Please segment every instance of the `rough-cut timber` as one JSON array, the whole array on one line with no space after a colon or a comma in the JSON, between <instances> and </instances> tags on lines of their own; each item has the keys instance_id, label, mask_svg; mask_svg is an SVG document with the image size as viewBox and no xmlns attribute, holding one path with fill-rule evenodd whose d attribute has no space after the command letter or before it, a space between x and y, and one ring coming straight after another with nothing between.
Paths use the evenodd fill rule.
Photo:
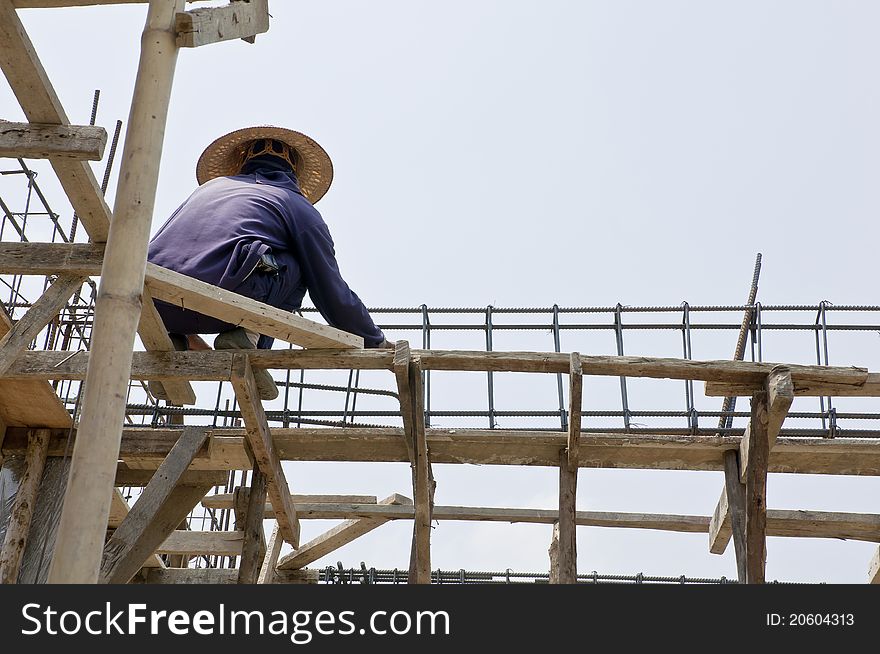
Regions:
<instances>
[{"instance_id":1,"label":"rough-cut timber","mask_svg":"<svg viewBox=\"0 0 880 654\"><path fill-rule=\"evenodd\" d=\"M410 583L427 584L431 583L430 548L431 526L435 486L426 434L425 420L423 403L424 395L420 361L415 358L410 361L409 381L412 406L415 461L413 486L415 510L412 550L410 569Z\"/></svg>"},{"instance_id":2,"label":"rough-cut timber","mask_svg":"<svg viewBox=\"0 0 880 654\"><path fill-rule=\"evenodd\" d=\"M232 375L232 383L245 424L248 443L253 452L255 463L266 477L269 497L276 510L276 516L283 538L296 548L299 544L299 535L300 529L295 507L291 499L288 483L275 449L273 440L259 395L251 366L247 355L237 354L233 364Z\"/></svg>"},{"instance_id":3,"label":"rough-cut timber","mask_svg":"<svg viewBox=\"0 0 880 654\"><path fill-rule=\"evenodd\" d=\"M53 428L68 428L71 424L71 416L48 381L38 379L16 380L0 379L0 421L6 426L27 426ZM4 336L13 328L13 324L4 307L0 303L0 336ZM26 431L22 450L23 454L27 444ZM0 452L0 461L3 458Z\"/></svg>"},{"instance_id":4,"label":"rough-cut timber","mask_svg":"<svg viewBox=\"0 0 880 654\"><path fill-rule=\"evenodd\" d=\"M745 518L746 572L746 584L763 584L765 579L766 545L766 489L769 448L767 427L768 423L768 395L766 391L760 391L752 395L750 441L748 449L748 473L745 480L746 494Z\"/></svg>"},{"instance_id":5,"label":"rough-cut timber","mask_svg":"<svg viewBox=\"0 0 880 654\"><path fill-rule=\"evenodd\" d=\"M747 573L746 564L747 560L746 525L746 487L740 480L739 469L739 453L730 451L724 453L725 473L725 487L722 494L726 506L722 507L720 500L713 518L717 524L726 518L729 532L728 539L732 537L734 542L738 579L741 583L747 583ZM711 547L711 535L710 538L710 551L714 551ZM723 543L719 542L719 546L723 549ZM726 511L727 515L722 512Z\"/></svg>"},{"instance_id":6,"label":"rough-cut timber","mask_svg":"<svg viewBox=\"0 0 880 654\"><path fill-rule=\"evenodd\" d=\"M768 448L772 450L779 432L786 417L793 400L793 387L787 367L778 366L770 373L765 383L765 389L768 399L767 432ZM741 442L740 455L740 474L741 480L744 484L748 474L749 448L752 441L750 432L751 422L747 427Z\"/></svg>"},{"instance_id":7,"label":"rough-cut timber","mask_svg":"<svg viewBox=\"0 0 880 654\"><path fill-rule=\"evenodd\" d=\"M266 552L265 545L265 537L263 529L264 509L267 492L267 477L256 465L252 472L250 491L248 495L246 512L243 526L244 540L239 567L238 583L243 584L253 584L257 581ZM280 531L280 521L278 525Z\"/></svg>"},{"instance_id":8,"label":"rough-cut timber","mask_svg":"<svg viewBox=\"0 0 880 654\"><path fill-rule=\"evenodd\" d=\"M377 496L363 495L304 495L292 494L291 498L295 505L304 504L336 504L340 503L377 504ZM229 509L233 508L233 493L219 493L206 497L201 503L203 507L218 510ZM264 509L264 513L268 519L274 516L274 512L271 502L266 502Z\"/></svg>"},{"instance_id":9,"label":"rough-cut timber","mask_svg":"<svg viewBox=\"0 0 880 654\"><path fill-rule=\"evenodd\" d=\"M279 561L277 565L278 569L294 569L301 568L321 558L384 524L391 518L381 517L357 518L350 519L313 539ZM377 506L405 506L409 508L410 517L414 515L414 510L410 499L394 493L380 502Z\"/></svg>"},{"instance_id":10,"label":"rough-cut timber","mask_svg":"<svg viewBox=\"0 0 880 654\"><path fill-rule=\"evenodd\" d=\"M576 584L577 576L576 514L576 497L578 468L569 468L569 459L565 450L561 450L559 461L559 510L555 541L557 545L557 556L556 560L558 569L556 577L559 584Z\"/></svg>"},{"instance_id":11,"label":"rough-cut timber","mask_svg":"<svg viewBox=\"0 0 880 654\"><path fill-rule=\"evenodd\" d=\"M25 460L25 470L20 482L9 516L5 537L0 550L0 584L12 584L17 583L23 557L27 543L30 527L48 449L49 434L48 430L37 429L30 432L29 444Z\"/></svg>"},{"instance_id":12,"label":"rough-cut timber","mask_svg":"<svg viewBox=\"0 0 880 654\"><path fill-rule=\"evenodd\" d=\"M174 530L156 550L157 554L186 555L200 555L237 556L241 555L244 532L240 531L204 531Z\"/></svg>"},{"instance_id":13,"label":"rough-cut timber","mask_svg":"<svg viewBox=\"0 0 880 654\"><path fill-rule=\"evenodd\" d=\"M179 481L208 435L204 431L196 429L183 429L179 439L116 531L104 547L101 565L101 582L106 583L126 583L137 573L144 561L182 521L195 504L199 502L212 486L225 481L220 474L214 483L200 486L182 486ZM194 489L201 492L200 496L194 497Z\"/></svg>"},{"instance_id":14,"label":"rough-cut timber","mask_svg":"<svg viewBox=\"0 0 880 654\"><path fill-rule=\"evenodd\" d=\"M269 28L268 0L251 0L239 1L233 0L228 6L210 8L200 8L177 14L176 22L177 36L177 46L182 47L195 47L226 40L240 38L253 43L255 35L266 32Z\"/></svg>"},{"instance_id":15,"label":"rough-cut timber","mask_svg":"<svg viewBox=\"0 0 880 654\"><path fill-rule=\"evenodd\" d=\"M4 122L0 121L0 157L40 159L58 158L76 160L101 160L107 140L107 134L104 128L96 126L81 126Z\"/></svg>"},{"instance_id":16,"label":"rough-cut timber","mask_svg":"<svg viewBox=\"0 0 880 654\"><path fill-rule=\"evenodd\" d=\"M65 306L68 300L83 284L85 278L69 275L62 275L57 278L0 340L0 376L14 363L17 357L51 321L55 319Z\"/></svg>"},{"instance_id":17,"label":"rough-cut timber","mask_svg":"<svg viewBox=\"0 0 880 654\"><path fill-rule=\"evenodd\" d=\"M740 438L735 436L713 437L677 436L647 433L637 434L582 434L579 456L580 467L723 471L723 453L729 450L739 450ZM567 444L567 432L499 430L426 429L426 435L433 463L558 466L558 454ZM271 430L274 448L281 461L409 462L401 428L275 428ZM807 439L780 437L771 456L769 472L848 475L880 476L880 442L876 439ZM179 437L179 430L164 428L130 427L124 429L120 457L132 469L156 469ZM212 434L210 452L203 448L193 461L192 470L248 470L251 465L244 448L244 430L201 427ZM9 426L2 446L4 455L25 452L27 441L25 428ZM48 456L64 456L68 433L65 429L52 429Z\"/></svg>"},{"instance_id":18,"label":"rough-cut timber","mask_svg":"<svg viewBox=\"0 0 880 654\"><path fill-rule=\"evenodd\" d=\"M144 571L142 579L145 583L154 584L236 584L238 580L238 570L222 568L206 569L174 569L153 569ZM269 583L286 584L313 584L319 582L319 570L289 570L287 571L276 571L273 580Z\"/></svg>"},{"instance_id":19,"label":"rough-cut timber","mask_svg":"<svg viewBox=\"0 0 880 654\"><path fill-rule=\"evenodd\" d=\"M244 327L255 332L283 340L307 348L363 348L362 338L335 328L308 320L295 314L251 299L161 267L147 263L146 285L155 298Z\"/></svg>"},{"instance_id":20,"label":"rough-cut timber","mask_svg":"<svg viewBox=\"0 0 880 654\"><path fill-rule=\"evenodd\" d=\"M281 536L279 526L276 522L266 548L266 552L260 568L257 583L262 584L272 583L274 579L277 562L284 542Z\"/></svg>"}]
</instances>

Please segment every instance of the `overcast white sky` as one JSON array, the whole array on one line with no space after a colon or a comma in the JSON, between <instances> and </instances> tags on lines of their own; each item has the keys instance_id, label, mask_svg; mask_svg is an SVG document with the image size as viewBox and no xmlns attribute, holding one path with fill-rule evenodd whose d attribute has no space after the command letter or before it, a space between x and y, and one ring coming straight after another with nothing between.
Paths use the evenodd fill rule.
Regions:
<instances>
[{"instance_id":1,"label":"overcast white sky","mask_svg":"<svg viewBox=\"0 0 880 654\"><path fill-rule=\"evenodd\" d=\"M849 1L589 1L450 0L446 2L325 0L318 3L273 0L271 29L252 46L238 40L180 52L153 225L155 230L195 186L194 164L205 146L222 133L248 125L275 124L303 131L318 140L333 157L337 178L319 207L334 236L343 274L369 306L495 306L707 304L740 304L745 299L756 251L766 257L759 298L765 303L879 304L872 273L876 256L880 133L878 126L878 3ZM73 124L87 124L94 88L102 89L98 122L111 133L116 119L126 121L146 5L19 11ZM731 546L723 558L707 554L706 536L579 528L579 571L736 577ZM580 477L579 509L711 515L721 488L721 473L583 470ZM434 531L434 568L546 570L550 527L441 523ZM437 503L553 508L557 497L553 470L437 466ZM862 582L876 544L770 539L768 578ZM770 476L770 507L877 512L878 479ZM407 493L405 466L375 467L296 464L290 471L295 492ZM387 525L319 563L406 566L410 525ZM875 338L850 349L832 362L880 368ZM24 119L5 83L0 83L0 118ZM696 358L730 358L733 340L714 351L695 351ZM675 355L646 341L638 354ZM591 354L586 342L563 345ZM874 400L857 405L862 410L878 410ZM813 356L808 339L800 359ZM308 525L307 537L325 525Z\"/></svg>"}]
</instances>

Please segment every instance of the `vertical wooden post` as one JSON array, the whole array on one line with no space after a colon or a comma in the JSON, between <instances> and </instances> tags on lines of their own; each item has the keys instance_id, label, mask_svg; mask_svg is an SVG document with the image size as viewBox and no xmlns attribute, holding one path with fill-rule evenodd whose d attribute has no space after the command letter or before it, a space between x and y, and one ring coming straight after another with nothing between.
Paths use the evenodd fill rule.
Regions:
<instances>
[{"instance_id":1,"label":"vertical wooden post","mask_svg":"<svg viewBox=\"0 0 880 654\"><path fill-rule=\"evenodd\" d=\"M264 511L268 488L268 477L255 465L253 471L244 524L244 539L240 563L238 579L239 584L256 584L265 553L265 538L263 527Z\"/></svg>"},{"instance_id":2,"label":"vertical wooden post","mask_svg":"<svg viewBox=\"0 0 880 654\"><path fill-rule=\"evenodd\" d=\"M426 438L423 398L424 399L421 360L413 357L409 365L409 374L410 394L412 402L412 411L415 464L413 472L414 478L414 524L409 575L410 583L431 584L430 542L434 492L435 486Z\"/></svg>"},{"instance_id":3,"label":"vertical wooden post","mask_svg":"<svg viewBox=\"0 0 880 654\"><path fill-rule=\"evenodd\" d=\"M274 582L275 572L279 557L284 541L281 535L279 526L276 522L266 549L266 553L262 563L257 581L258 584L270 584Z\"/></svg>"},{"instance_id":4,"label":"vertical wooden post","mask_svg":"<svg viewBox=\"0 0 880 654\"><path fill-rule=\"evenodd\" d=\"M761 584L765 582L766 542L766 488L769 453L768 426L768 395L766 391L761 391L752 395L751 406L750 440L748 451L748 470L746 479L745 530L746 560L746 584Z\"/></svg>"},{"instance_id":5,"label":"vertical wooden post","mask_svg":"<svg viewBox=\"0 0 880 654\"><path fill-rule=\"evenodd\" d=\"M735 450L729 450L724 453L725 493L735 553L738 579L740 583L746 583L746 553L745 530L745 509L746 497L745 488L740 481L739 466L739 453Z\"/></svg>"},{"instance_id":6,"label":"vertical wooden post","mask_svg":"<svg viewBox=\"0 0 880 654\"><path fill-rule=\"evenodd\" d=\"M113 217L106 247L97 301L79 430L73 451L70 476L59 528L58 538L49 576L50 583L96 583L98 578L125 411L125 401L135 335L140 317L147 250L171 89L178 50L174 26L176 13L183 10L185 0L150 0L141 46L141 53L122 158Z\"/></svg>"},{"instance_id":7,"label":"vertical wooden post","mask_svg":"<svg viewBox=\"0 0 880 654\"><path fill-rule=\"evenodd\" d=\"M570 357L570 386L569 429L567 447L560 453L559 500L558 540L558 584L573 584L577 582L576 508L576 502L580 439L582 402L582 366L579 353L573 352Z\"/></svg>"},{"instance_id":8,"label":"vertical wooden post","mask_svg":"<svg viewBox=\"0 0 880 654\"><path fill-rule=\"evenodd\" d=\"M17 581L30 529L31 521L48 449L50 430L37 429L29 433L28 444L25 459L25 471L20 483L13 505L4 541L0 550L0 584L13 584Z\"/></svg>"},{"instance_id":9,"label":"vertical wooden post","mask_svg":"<svg viewBox=\"0 0 880 654\"><path fill-rule=\"evenodd\" d=\"M548 549L548 553L550 562L549 581L550 584L560 584L559 555L559 521L553 523L551 543Z\"/></svg>"}]
</instances>

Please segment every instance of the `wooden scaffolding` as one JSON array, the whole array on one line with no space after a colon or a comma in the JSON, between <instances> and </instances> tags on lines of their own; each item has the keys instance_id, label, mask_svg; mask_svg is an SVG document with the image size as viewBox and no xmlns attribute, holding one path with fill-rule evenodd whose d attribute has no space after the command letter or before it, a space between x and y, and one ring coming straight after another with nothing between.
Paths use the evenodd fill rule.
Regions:
<instances>
[{"instance_id":1,"label":"wooden scaffolding","mask_svg":"<svg viewBox=\"0 0 880 654\"><path fill-rule=\"evenodd\" d=\"M19 578L46 459L63 456L71 437L74 449L47 578L48 582L267 583L315 581L308 564L392 520L412 520L413 534L409 579L414 583L430 583L430 533L432 520L479 520L554 524L550 579L558 583L576 582L576 525L707 533L710 551L721 554L733 539L740 582L763 583L767 536L850 538L880 543L879 515L772 510L766 506L767 472L880 475L880 440L861 439L805 440L778 436L794 396L880 396L880 374L861 368L534 352L490 352L413 349L401 340L394 351L366 350L360 338L146 263L146 253L177 50L234 38L253 39L269 27L267 0L235 0L229 6L185 11L184 0L150 0L113 212L108 206L87 161L100 159L108 136L100 127L70 125L15 8L107 4L119 0L0 0L0 64L29 122L0 124L0 155L48 159L88 235L90 243L0 243L0 274L47 275L55 280L19 320L0 319L0 456L24 455L26 464L0 554L0 581L14 584ZM703 381L709 396L751 398L751 418L743 435L581 434L583 375ZM475 371L567 375L570 401L568 431L431 429L425 423L423 373L432 370ZM279 370L384 370L394 375L403 428L271 428L256 390L252 367ZM576 511L577 470L589 467L725 471L725 484L712 517ZM507 509L434 505L433 463L551 466L559 470L559 510ZM162 380L173 405L193 404L195 381L231 381L245 429L197 427L125 427L126 391L130 380ZM412 473L412 497L293 495L282 461L409 462ZM174 352L152 299L178 304L299 346L293 350ZM89 276L100 280L90 351L74 353L26 349ZM198 503L236 511L233 531L190 532L177 528ZM48 381L83 380L85 391L76 425ZM238 569L189 569L185 557L201 553L240 557ZM225 495L205 496L232 470L253 470L250 485ZM308 542L300 543L301 519L339 519L345 522ZM126 485L144 488L131 508L117 489ZM880 584L880 551L870 565L869 580ZM169 567L158 555L181 556L181 567ZM264 518L277 523L268 543L263 532ZM133 351L137 332L147 351ZM294 550L280 558L284 541Z\"/></svg>"}]
</instances>

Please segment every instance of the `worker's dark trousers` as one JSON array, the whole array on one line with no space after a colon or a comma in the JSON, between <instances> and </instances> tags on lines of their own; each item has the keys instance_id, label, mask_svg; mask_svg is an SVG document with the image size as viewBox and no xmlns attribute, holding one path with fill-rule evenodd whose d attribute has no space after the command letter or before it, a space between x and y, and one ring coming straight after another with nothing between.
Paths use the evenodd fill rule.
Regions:
<instances>
[{"instance_id":1,"label":"worker's dark trousers","mask_svg":"<svg viewBox=\"0 0 880 654\"><path fill-rule=\"evenodd\" d=\"M240 284L233 292L288 311L296 310L298 306L291 306L289 299L293 294L294 288L289 278L282 274L276 274L260 271L256 271ZM169 333L174 334L216 334L233 329L238 326L233 324L158 300L156 300L155 305ZM258 349L271 349L274 339L261 334L258 344Z\"/></svg>"}]
</instances>

